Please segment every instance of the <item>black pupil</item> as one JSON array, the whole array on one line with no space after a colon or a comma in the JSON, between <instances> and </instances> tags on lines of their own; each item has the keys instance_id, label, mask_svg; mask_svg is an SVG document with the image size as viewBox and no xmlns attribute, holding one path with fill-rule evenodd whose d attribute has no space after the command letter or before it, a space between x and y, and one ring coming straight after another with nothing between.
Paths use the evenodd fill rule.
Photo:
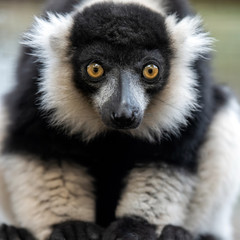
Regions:
<instances>
[{"instance_id":1,"label":"black pupil","mask_svg":"<svg viewBox=\"0 0 240 240\"><path fill-rule=\"evenodd\" d=\"M153 73L153 69L148 69L148 73L151 74Z\"/></svg>"},{"instance_id":2,"label":"black pupil","mask_svg":"<svg viewBox=\"0 0 240 240\"><path fill-rule=\"evenodd\" d=\"M93 70L96 74L98 71L98 67L94 67Z\"/></svg>"}]
</instances>

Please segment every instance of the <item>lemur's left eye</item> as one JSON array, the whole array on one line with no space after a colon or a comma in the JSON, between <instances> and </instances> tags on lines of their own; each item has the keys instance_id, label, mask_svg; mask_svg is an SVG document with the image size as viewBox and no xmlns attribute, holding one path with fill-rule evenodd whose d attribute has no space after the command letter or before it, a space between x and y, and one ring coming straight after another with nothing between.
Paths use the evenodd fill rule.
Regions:
<instances>
[{"instance_id":1,"label":"lemur's left eye","mask_svg":"<svg viewBox=\"0 0 240 240\"><path fill-rule=\"evenodd\" d=\"M143 70L143 76L147 79L152 80L152 79L156 78L159 72L159 70L157 66L153 64L150 64L146 66L145 67Z\"/></svg>"},{"instance_id":2,"label":"lemur's left eye","mask_svg":"<svg viewBox=\"0 0 240 240\"><path fill-rule=\"evenodd\" d=\"M102 76L104 72L104 70L102 66L96 63L92 63L88 65L87 68L87 72L90 77L94 78L98 78Z\"/></svg>"}]
</instances>

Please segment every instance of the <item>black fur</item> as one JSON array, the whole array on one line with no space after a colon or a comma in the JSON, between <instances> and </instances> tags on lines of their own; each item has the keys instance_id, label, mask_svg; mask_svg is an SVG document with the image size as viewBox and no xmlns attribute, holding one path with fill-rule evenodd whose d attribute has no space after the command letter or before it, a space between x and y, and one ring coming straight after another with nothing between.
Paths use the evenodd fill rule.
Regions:
<instances>
[{"instance_id":1,"label":"black fur","mask_svg":"<svg viewBox=\"0 0 240 240\"><path fill-rule=\"evenodd\" d=\"M159 239L160 240L197 240L219 240L213 236L209 235L199 236L196 237L198 238L195 238L185 229L181 227L172 225L168 225L164 227Z\"/></svg>"},{"instance_id":2,"label":"black fur","mask_svg":"<svg viewBox=\"0 0 240 240\"><path fill-rule=\"evenodd\" d=\"M103 238L103 240L117 240L115 239L122 240L157 240L158 236L156 234L155 229L156 231L155 226L154 226L150 224L145 220L138 217L130 217L132 218L125 217L114 222L108 227L104 233Z\"/></svg>"},{"instance_id":3,"label":"black fur","mask_svg":"<svg viewBox=\"0 0 240 240\"><path fill-rule=\"evenodd\" d=\"M193 236L186 230L181 227L170 225L168 225L164 227L160 237L159 240L190 240L194 240Z\"/></svg>"},{"instance_id":4,"label":"black fur","mask_svg":"<svg viewBox=\"0 0 240 240\"><path fill-rule=\"evenodd\" d=\"M86 8L83 12L77 14L74 19L75 24L72 30L72 36L71 40L74 47L85 47L93 42L101 42L108 43L117 47L126 47L129 49L160 49L163 51L169 50L166 44L168 44L168 40L165 27L164 26L164 18L160 15L140 6L133 4L120 4L107 3L103 4L96 4L90 8ZM121 64L126 64L125 55L124 58L119 57Z\"/></svg>"},{"instance_id":5,"label":"black fur","mask_svg":"<svg viewBox=\"0 0 240 240\"><path fill-rule=\"evenodd\" d=\"M37 83L41 66L31 54L31 49L24 47L17 71L17 84L13 91L6 96L5 103L7 107L11 123L8 128L8 135L5 145L4 151L8 153L32 154L41 158L43 162L53 158L59 161L66 159L76 162L88 168L89 172L95 179L97 215L97 223L106 227L114 218L114 213L123 183L123 179L134 166L141 164L143 166L154 162L159 169L163 163L171 167L184 169L192 173L196 171L198 166L197 159L198 150L205 138L206 131L214 113L227 102L224 92L214 86L211 79L208 75L208 60L197 60L193 67L198 75L199 104L201 109L193 113L193 118L189 119L188 127L182 128L179 136L171 136L153 144L115 131L97 137L89 143L82 142L80 134L69 137L62 131L49 125L47 120L39 109L39 95ZM123 25L116 36L111 27L111 13L105 8L110 7L111 11L119 11L109 4L105 5L96 5L95 10L86 9L84 13L75 16L76 22L72 31L71 41L74 48L89 45L94 41L98 43L97 47L101 46L101 54L108 54L109 62L117 62L121 66L127 64L131 65L133 59L132 55L128 55L129 49L134 49L133 55L140 59L139 53L142 48L152 51L158 50L166 61L164 80L167 79L171 54L169 47L169 40L161 16L154 14L149 15L141 6L137 10L138 23L131 21L131 16L125 16L130 28L126 30L131 33L125 36L126 31ZM180 18L192 14L188 7L176 7L186 1L174 0L175 4L169 4L169 12L177 12ZM86 96L95 91L85 84L78 82L80 72L76 71L75 81L77 86L86 92ZM62 0L62 5L56 9L51 3L48 9L60 12L66 12L73 8ZM77 69L82 60L77 58L78 52L73 59L73 65ZM126 14L125 7L121 6L118 15ZM118 59L114 59L110 54L114 51L118 51ZM113 44L118 46L118 49L110 50ZM160 35L150 35L156 32L156 27ZM106 233L105 240L112 240ZM103 25L102 21L107 21L109 25ZM102 9L104 9L104 15L100 17ZM130 6L135 13L135 6ZM68 225L61 225L61 229L66 227ZM151 23L155 22L156 26Z\"/></svg>"},{"instance_id":6,"label":"black fur","mask_svg":"<svg viewBox=\"0 0 240 240\"><path fill-rule=\"evenodd\" d=\"M103 229L96 225L92 223L85 222L79 221L68 221L63 223L57 224L53 226L53 231L50 236L49 240L97 240L101 240L102 238Z\"/></svg>"},{"instance_id":7,"label":"black fur","mask_svg":"<svg viewBox=\"0 0 240 240\"><path fill-rule=\"evenodd\" d=\"M0 226L0 239L3 240L36 240L31 233L27 230L23 228L17 228L13 226L9 226L5 224L4 224Z\"/></svg>"},{"instance_id":8,"label":"black fur","mask_svg":"<svg viewBox=\"0 0 240 240\"><path fill-rule=\"evenodd\" d=\"M113 68L120 69L125 67L129 67L137 72L140 78L142 77L142 69L148 63L149 59L156 59L161 70L160 81L152 87L146 86L148 94L159 92L164 86L168 77L172 52L170 48L170 41L164 23L163 17L140 6L108 3L106 4L97 4L90 8L88 8L75 16L71 37L71 41L72 45L70 51L74 54L72 62L73 64L75 77L74 78L76 85L85 95L94 94L98 89L98 84L92 84L85 70L88 64L92 62L97 62L101 64L106 71ZM103 82L107 77L107 75L103 75L98 82Z\"/></svg>"},{"instance_id":9,"label":"black fur","mask_svg":"<svg viewBox=\"0 0 240 240\"><path fill-rule=\"evenodd\" d=\"M220 239L215 237L211 235L203 235L205 236L201 236L196 240L220 240Z\"/></svg>"}]
</instances>

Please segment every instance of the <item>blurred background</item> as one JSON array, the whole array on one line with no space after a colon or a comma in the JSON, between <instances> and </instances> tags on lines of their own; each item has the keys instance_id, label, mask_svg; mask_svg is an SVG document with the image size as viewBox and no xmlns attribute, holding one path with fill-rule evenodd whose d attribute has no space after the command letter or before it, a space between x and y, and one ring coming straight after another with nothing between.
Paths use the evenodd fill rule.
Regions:
<instances>
[{"instance_id":1,"label":"blurred background","mask_svg":"<svg viewBox=\"0 0 240 240\"><path fill-rule=\"evenodd\" d=\"M240 95L240 0L190 0L194 8L203 18L205 29L211 33L211 36L217 40L214 45L213 60L213 74L217 82L229 84L239 99ZM22 34L32 23L34 15L38 15L41 11L43 7L43 0L0 0L0 96L6 92L14 83L14 77L16 61L19 51L19 43ZM235 211L234 223L236 227L236 239L240 239L239 227L240 223L240 206Z\"/></svg>"}]
</instances>

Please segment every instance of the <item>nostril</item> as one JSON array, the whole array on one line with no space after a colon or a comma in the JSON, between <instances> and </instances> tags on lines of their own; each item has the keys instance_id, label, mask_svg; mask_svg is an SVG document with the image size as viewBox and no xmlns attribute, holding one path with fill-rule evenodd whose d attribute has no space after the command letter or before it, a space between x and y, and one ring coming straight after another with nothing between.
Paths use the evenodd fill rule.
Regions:
<instances>
[{"instance_id":1,"label":"nostril","mask_svg":"<svg viewBox=\"0 0 240 240\"><path fill-rule=\"evenodd\" d=\"M137 109L133 110L132 115L132 116L136 117L139 113L139 111L140 110Z\"/></svg>"},{"instance_id":2,"label":"nostril","mask_svg":"<svg viewBox=\"0 0 240 240\"><path fill-rule=\"evenodd\" d=\"M111 119L114 120L116 119L116 114L117 113L113 112L111 114Z\"/></svg>"},{"instance_id":3,"label":"nostril","mask_svg":"<svg viewBox=\"0 0 240 240\"><path fill-rule=\"evenodd\" d=\"M115 128L125 129L130 128L134 128L139 125L140 121L139 114L139 110L135 110L123 109L125 110L120 109L119 111L115 112L116 111L111 112L110 117L112 123Z\"/></svg>"},{"instance_id":4,"label":"nostril","mask_svg":"<svg viewBox=\"0 0 240 240\"><path fill-rule=\"evenodd\" d=\"M134 121L136 117L136 115L133 111L131 118L131 121Z\"/></svg>"},{"instance_id":5,"label":"nostril","mask_svg":"<svg viewBox=\"0 0 240 240\"><path fill-rule=\"evenodd\" d=\"M131 125L135 120L136 119L135 114L131 113L133 114L126 115L122 114L122 115L114 113L111 114L112 121L118 125Z\"/></svg>"}]
</instances>

